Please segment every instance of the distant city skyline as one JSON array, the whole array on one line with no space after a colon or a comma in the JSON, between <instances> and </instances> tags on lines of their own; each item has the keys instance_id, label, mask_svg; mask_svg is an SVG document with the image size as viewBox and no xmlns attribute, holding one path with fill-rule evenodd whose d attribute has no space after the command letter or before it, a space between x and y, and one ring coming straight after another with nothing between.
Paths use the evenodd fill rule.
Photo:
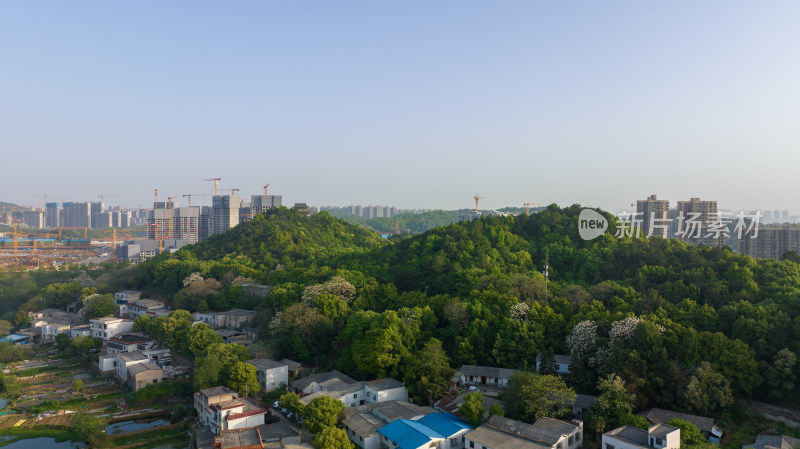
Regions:
<instances>
[{"instance_id":1,"label":"distant city skyline","mask_svg":"<svg viewBox=\"0 0 800 449\"><path fill-rule=\"evenodd\" d=\"M0 201L31 205L44 202L41 194L83 203L113 194L106 204L148 208L158 187L161 197L214 192L202 178L222 177L222 188L238 188L241 196L261 193L265 183L288 204L303 202L313 205L381 204L403 208L458 209L474 207L475 192L485 196L480 208L494 209L526 203L597 206L614 213L654 193L674 204L694 197L717 201L721 209L800 210L795 172L800 164L800 59L791 56L800 53L800 2L769 2L535 2L475 3L446 1L397 3L315 2L301 3L243 1L232 4L193 2L6 2L0 5L0 102L0 141L4 171L0 183Z\"/></svg>"}]
</instances>

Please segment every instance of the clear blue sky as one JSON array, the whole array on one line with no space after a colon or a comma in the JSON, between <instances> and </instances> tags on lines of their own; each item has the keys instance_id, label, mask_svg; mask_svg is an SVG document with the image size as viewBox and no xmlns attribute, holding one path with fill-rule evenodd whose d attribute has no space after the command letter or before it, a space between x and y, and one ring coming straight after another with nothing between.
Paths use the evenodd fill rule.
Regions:
<instances>
[{"instance_id":1,"label":"clear blue sky","mask_svg":"<svg viewBox=\"0 0 800 449\"><path fill-rule=\"evenodd\" d=\"M221 177L223 186L256 195L265 183L286 202L307 202L314 205L385 204L403 207L451 208L470 207L476 191L487 197L482 206L496 208L525 202L596 205L615 211L654 193L673 202L693 196L718 200L721 207L800 209L798 173L800 159L800 1L676 1L402 1L111 2L110 1L0 1L0 146L3 155L0 200L35 205L43 194L75 201L94 201L99 194L118 194L106 203L132 206L151 203L154 187L161 196L212 192L200 178Z\"/></svg>"}]
</instances>

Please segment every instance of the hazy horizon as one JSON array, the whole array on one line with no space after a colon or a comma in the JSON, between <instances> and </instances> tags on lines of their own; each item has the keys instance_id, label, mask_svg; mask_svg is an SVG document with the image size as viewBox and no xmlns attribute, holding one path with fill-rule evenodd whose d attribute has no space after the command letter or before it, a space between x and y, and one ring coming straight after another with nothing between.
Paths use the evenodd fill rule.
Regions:
<instances>
[{"instance_id":1,"label":"hazy horizon","mask_svg":"<svg viewBox=\"0 0 800 449\"><path fill-rule=\"evenodd\" d=\"M480 209L494 209L528 202L591 205L615 212L652 194L674 203L694 197L716 201L722 209L787 209L800 214L795 178L800 161L800 59L800 2L759 3L733 1L638 3L610 2L405 2L401 3L325 2L169 2L17 2L0 3L0 102L0 140L5 162L0 200L29 205L47 201L95 201L106 193L106 204L134 207L152 204L155 187L162 202L169 196L213 193L213 185L200 179L221 176L221 188L238 188L243 196L262 193L264 183L286 203L303 202L314 205L380 204L406 208L473 208L475 192L485 196ZM209 204L210 198L193 198L192 204Z\"/></svg>"}]
</instances>

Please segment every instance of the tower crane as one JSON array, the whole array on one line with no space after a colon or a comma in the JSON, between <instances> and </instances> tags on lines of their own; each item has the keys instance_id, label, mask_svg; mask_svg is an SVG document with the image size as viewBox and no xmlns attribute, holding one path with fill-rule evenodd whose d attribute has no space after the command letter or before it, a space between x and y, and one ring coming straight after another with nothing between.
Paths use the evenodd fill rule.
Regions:
<instances>
[{"instance_id":1,"label":"tower crane","mask_svg":"<svg viewBox=\"0 0 800 449\"><path fill-rule=\"evenodd\" d=\"M146 225L148 227L154 227L155 229L155 235L154 233L155 240L158 240L159 250L158 254L160 255L162 253L163 247L163 236L159 236L159 224L157 223L151 223Z\"/></svg>"},{"instance_id":2,"label":"tower crane","mask_svg":"<svg viewBox=\"0 0 800 449\"><path fill-rule=\"evenodd\" d=\"M173 202L174 196L170 196L169 198L168 196L168 205L169 213L168 211L169 219L169 230L168 232L169 238L174 238L173 225Z\"/></svg>"},{"instance_id":3,"label":"tower crane","mask_svg":"<svg viewBox=\"0 0 800 449\"><path fill-rule=\"evenodd\" d=\"M194 196L204 196L202 197L212 196L209 194L185 194L181 196L184 197L188 198L188 206L191 207L191 198Z\"/></svg>"},{"instance_id":4,"label":"tower crane","mask_svg":"<svg viewBox=\"0 0 800 449\"><path fill-rule=\"evenodd\" d=\"M479 196L479 194L477 192L474 197L475 203L476 203L475 210L476 213L479 213L478 205L480 199L484 199L487 197Z\"/></svg>"},{"instance_id":5,"label":"tower crane","mask_svg":"<svg viewBox=\"0 0 800 449\"><path fill-rule=\"evenodd\" d=\"M101 202L104 202L104 198L107 197L112 197L121 196L117 194L102 194L102 193L97 197L101 199Z\"/></svg>"},{"instance_id":6,"label":"tower crane","mask_svg":"<svg viewBox=\"0 0 800 449\"><path fill-rule=\"evenodd\" d=\"M116 228L112 228L112 230L105 230L102 232L107 233L112 232L112 249L113 259L111 260L117 260L116 252L117 246L117 242L116 244L117 239Z\"/></svg>"},{"instance_id":7,"label":"tower crane","mask_svg":"<svg viewBox=\"0 0 800 449\"><path fill-rule=\"evenodd\" d=\"M536 206L540 205L537 203L527 202L523 204L526 209L526 215L529 216L530 214L530 206Z\"/></svg>"},{"instance_id":8,"label":"tower crane","mask_svg":"<svg viewBox=\"0 0 800 449\"><path fill-rule=\"evenodd\" d=\"M204 181L214 182L214 196L218 196L218 190L219 182L220 182L222 178L216 177L214 178L205 178L201 180Z\"/></svg>"},{"instance_id":9,"label":"tower crane","mask_svg":"<svg viewBox=\"0 0 800 449\"><path fill-rule=\"evenodd\" d=\"M268 182L267 184L263 186L264 190L264 195L268 195L267 190L270 185Z\"/></svg>"},{"instance_id":10,"label":"tower crane","mask_svg":"<svg viewBox=\"0 0 800 449\"><path fill-rule=\"evenodd\" d=\"M154 194L154 209L158 209L158 200L157 202L158 196L158 190L156 187Z\"/></svg>"}]
</instances>

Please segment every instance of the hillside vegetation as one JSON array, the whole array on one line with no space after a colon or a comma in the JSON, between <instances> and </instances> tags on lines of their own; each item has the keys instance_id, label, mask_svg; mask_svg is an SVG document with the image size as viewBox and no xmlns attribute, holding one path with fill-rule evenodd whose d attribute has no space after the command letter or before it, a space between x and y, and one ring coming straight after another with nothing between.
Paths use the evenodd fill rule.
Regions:
<instances>
[{"instance_id":1,"label":"hillside vegetation","mask_svg":"<svg viewBox=\"0 0 800 449\"><path fill-rule=\"evenodd\" d=\"M658 406L703 414L720 414L737 399L755 398L790 405L800 400L795 385L800 368L796 356L800 347L800 264L790 261L758 260L724 249L693 246L665 239L618 239L608 234L588 242L578 236L579 205L562 208L553 205L529 217L491 217L434 228L422 234L389 241L324 213L307 218L287 209L273 211L201 243L156 258L135 268L126 285L189 311L241 307L258 309L257 327L276 356L339 369L358 378L392 376L410 381L414 396L424 403L446 384L448 368L437 369L433 380L427 378L425 361L444 360L452 367L470 364L532 369L538 353L572 354L574 361L568 383L581 393L597 393L598 380L612 374L620 376L627 390L635 395L637 408ZM239 285L246 280L273 285L272 293L264 299L247 296ZM547 263L549 280L541 274Z\"/></svg>"}]
</instances>

